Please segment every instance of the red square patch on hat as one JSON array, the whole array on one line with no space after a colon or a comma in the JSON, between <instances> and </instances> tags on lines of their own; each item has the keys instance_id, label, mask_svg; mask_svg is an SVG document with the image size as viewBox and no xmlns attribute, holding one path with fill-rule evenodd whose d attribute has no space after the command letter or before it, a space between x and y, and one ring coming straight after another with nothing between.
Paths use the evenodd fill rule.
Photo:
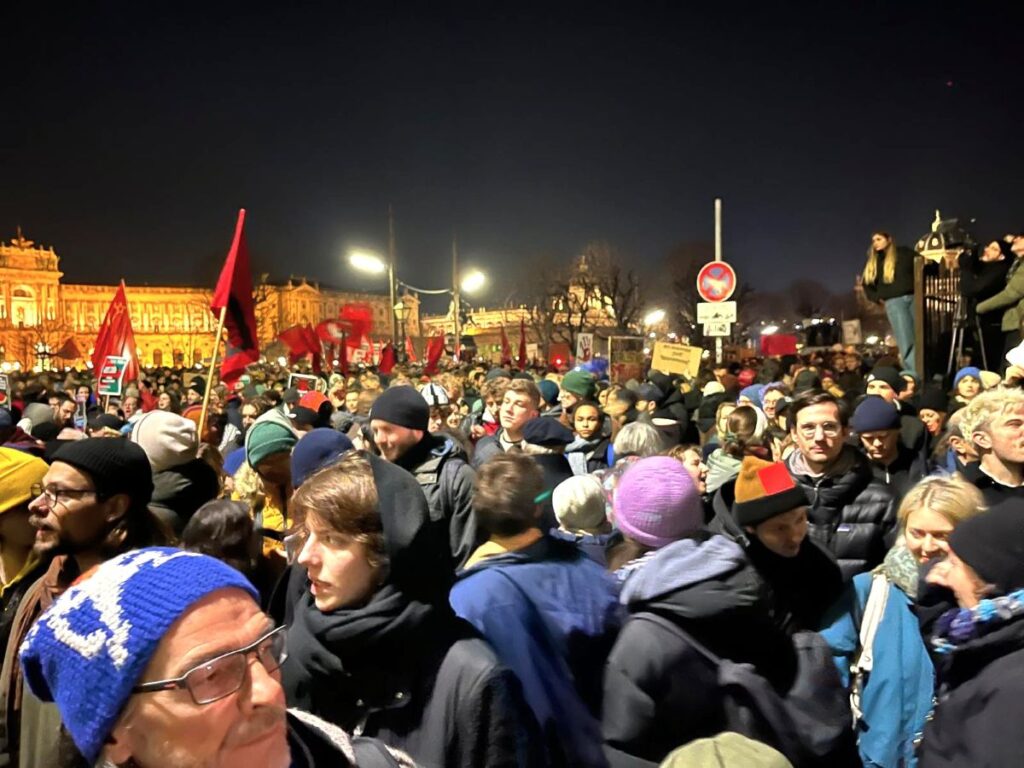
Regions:
<instances>
[{"instance_id":1,"label":"red square patch on hat","mask_svg":"<svg viewBox=\"0 0 1024 768\"><path fill-rule=\"evenodd\" d=\"M767 495L773 495L782 493L795 487L795 483L786 466L783 462L778 462L762 469L758 473L758 477Z\"/></svg>"}]
</instances>

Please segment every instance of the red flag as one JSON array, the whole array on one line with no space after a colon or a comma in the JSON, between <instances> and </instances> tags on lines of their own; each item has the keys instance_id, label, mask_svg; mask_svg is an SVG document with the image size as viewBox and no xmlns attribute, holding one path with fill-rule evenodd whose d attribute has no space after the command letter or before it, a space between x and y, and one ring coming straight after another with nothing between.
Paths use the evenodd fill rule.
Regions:
<instances>
[{"instance_id":1,"label":"red flag","mask_svg":"<svg viewBox=\"0 0 1024 768\"><path fill-rule=\"evenodd\" d=\"M61 347L54 355L65 360L73 360L81 358L82 354L72 336L68 338Z\"/></svg>"},{"instance_id":2,"label":"red flag","mask_svg":"<svg viewBox=\"0 0 1024 768\"><path fill-rule=\"evenodd\" d=\"M521 371L525 370L527 363L527 355L525 323L525 319L521 316L520 327L520 337L518 355L518 366Z\"/></svg>"},{"instance_id":3,"label":"red flag","mask_svg":"<svg viewBox=\"0 0 1024 768\"><path fill-rule=\"evenodd\" d=\"M322 357L323 351L321 341L311 324L307 323L303 330L306 346L312 357L312 368L313 372L318 374L322 372Z\"/></svg>"},{"instance_id":4,"label":"red flag","mask_svg":"<svg viewBox=\"0 0 1024 768\"><path fill-rule=\"evenodd\" d=\"M501 326L501 366L510 366L512 361L511 348L503 323Z\"/></svg>"},{"instance_id":5,"label":"red flag","mask_svg":"<svg viewBox=\"0 0 1024 768\"><path fill-rule=\"evenodd\" d=\"M411 337L406 336L405 343L406 357L408 361L413 362L417 362L418 359L415 352Z\"/></svg>"},{"instance_id":6,"label":"red flag","mask_svg":"<svg viewBox=\"0 0 1024 768\"><path fill-rule=\"evenodd\" d=\"M293 364L312 351L309 347L306 336L305 329L300 326L293 326L282 331L278 334L278 338L288 346L289 350L289 361Z\"/></svg>"},{"instance_id":7,"label":"red flag","mask_svg":"<svg viewBox=\"0 0 1024 768\"><path fill-rule=\"evenodd\" d=\"M125 291L125 285L122 279L99 330L92 358L93 368L98 376L106 356L121 356L129 358L123 377L125 383L138 379L139 371L136 348Z\"/></svg>"},{"instance_id":8,"label":"red flag","mask_svg":"<svg viewBox=\"0 0 1024 768\"><path fill-rule=\"evenodd\" d=\"M245 209L240 209L234 237L216 286L211 304L211 310L218 319L222 310L226 308L224 326L227 331L227 342L221 366L220 380L229 385L239 378L249 364L257 362L259 358L259 348L254 306L250 262L244 231Z\"/></svg>"},{"instance_id":9,"label":"red flag","mask_svg":"<svg viewBox=\"0 0 1024 768\"><path fill-rule=\"evenodd\" d=\"M428 375L432 375L436 373L438 368L438 363L445 347L444 340L444 335L442 331L435 337L430 339L426 353L426 362L424 368L424 373Z\"/></svg>"},{"instance_id":10,"label":"red flag","mask_svg":"<svg viewBox=\"0 0 1024 768\"><path fill-rule=\"evenodd\" d=\"M396 357L393 344L389 342L384 347L381 353L381 357L378 366L378 372L385 375L390 374L394 367L396 362Z\"/></svg>"}]
</instances>

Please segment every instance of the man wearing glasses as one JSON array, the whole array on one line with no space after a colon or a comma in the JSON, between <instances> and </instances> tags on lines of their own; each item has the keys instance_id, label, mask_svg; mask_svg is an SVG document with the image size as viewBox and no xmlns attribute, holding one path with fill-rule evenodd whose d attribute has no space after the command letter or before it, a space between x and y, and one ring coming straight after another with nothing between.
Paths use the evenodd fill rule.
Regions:
<instances>
[{"instance_id":1,"label":"man wearing glasses","mask_svg":"<svg viewBox=\"0 0 1024 768\"><path fill-rule=\"evenodd\" d=\"M24 691L17 663L17 649L39 615L82 574L115 555L137 547L165 543L164 532L148 510L153 489L151 467L143 449L123 439L91 438L68 442L55 452L53 462L40 482L31 488L29 524L36 530L32 556L49 565L42 577L28 587L13 619L0 679L0 762L5 756L11 765L27 768L57 765L52 758L57 728L55 712Z\"/></svg>"},{"instance_id":2,"label":"man wearing glasses","mask_svg":"<svg viewBox=\"0 0 1024 768\"><path fill-rule=\"evenodd\" d=\"M845 581L881 563L895 533L895 511L898 501L887 486L874 477L867 458L846 442L848 413L844 403L830 394L815 389L799 395L789 408L791 432L796 449L785 462L795 481L806 491L810 504L808 508L810 537L831 552L837 560Z\"/></svg>"},{"instance_id":3,"label":"man wearing glasses","mask_svg":"<svg viewBox=\"0 0 1024 768\"><path fill-rule=\"evenodd\" d=\"M259 609L257 592L238 571L208 556L152 546L111 558L60 597L39 619L25 641L20 656L26 682L40 699L55 702L63 722L62 758L86 765L132 765L140 768L200 766L227 768L276 768L353 765L367 753L375 758L370 765L399 765L394 756L375 743L350 742L344 734L305 713L287 711L279 670L287 658L284 627L278 627Z\"/></svg>"}]
</instances>

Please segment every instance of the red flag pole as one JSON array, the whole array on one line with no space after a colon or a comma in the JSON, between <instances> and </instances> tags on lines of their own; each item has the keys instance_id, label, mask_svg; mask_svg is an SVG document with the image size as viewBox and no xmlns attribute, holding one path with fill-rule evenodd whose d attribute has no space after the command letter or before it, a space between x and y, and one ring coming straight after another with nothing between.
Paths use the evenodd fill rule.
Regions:
<instances>
[{"instance_id":1,"label":"red flag pole","mask_svg":"<svg viewBox=\"0 0 1024 768\"><path fill-rule=\"evenodd\" d=\"M227 307L226 305L221 308L217 328L214 347L211 356L211 361L206 384L200 416L197 427L197 435L200 442L202 442L202 435L208 411L210 396L211 391L213 387L219 349L222 335L224 330Z\"/></svg>"}]
</instances>

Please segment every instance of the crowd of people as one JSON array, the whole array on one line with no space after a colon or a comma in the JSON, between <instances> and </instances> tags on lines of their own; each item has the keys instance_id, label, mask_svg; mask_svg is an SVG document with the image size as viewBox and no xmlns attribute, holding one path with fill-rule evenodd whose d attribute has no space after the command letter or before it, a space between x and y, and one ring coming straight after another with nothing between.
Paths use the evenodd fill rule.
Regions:
<instances>
[{"instance_id":1,"label":"crowd of people","mask_svg":"<svg viewBox=\"0 0 1024 768\"><path fill-rule=\"evenodd\" d=\"M694 379L651 370L640 380L612 383L595 367L552 373L463 364L431 378L412 368L321 376L309 390L290 388L288 370L255 366L230 387L173 369L148 370L118 398L96 398L88 374L32 374L13 378L9 408L0 408L0 570L1 585L0 761L11 766L638 766L877 766L1014 765L1024 753L1024 736L1005 726L1024 688L1024 376L1024 349L1011 349L1005 374L964 367L945 390L889 358L867 360L852 346L810 354L705 365Z\"/></svg>"}]
</instances>

